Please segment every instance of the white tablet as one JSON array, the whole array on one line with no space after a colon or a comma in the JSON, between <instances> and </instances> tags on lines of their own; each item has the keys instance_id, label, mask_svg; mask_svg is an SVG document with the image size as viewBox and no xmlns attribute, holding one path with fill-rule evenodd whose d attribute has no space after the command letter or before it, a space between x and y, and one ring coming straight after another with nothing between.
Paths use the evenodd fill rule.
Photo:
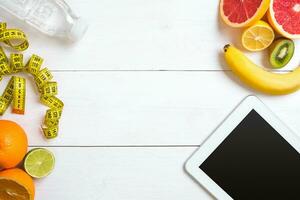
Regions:
<instances>
[{"instance_id":1,"label":"white tablet","mask_svg":"<svg viewBox=\"0 0 300 200\"><path fill-rule=\"evenodd\" d=\"M300 199L300 144L299 137L295 134L285 125L257 98L253 96L249 96L240 104L188 160L185 166L188 173L215 197L220 200L235 199L241 200L248 199L254 200Z\"/></svg>"}]
</instances>

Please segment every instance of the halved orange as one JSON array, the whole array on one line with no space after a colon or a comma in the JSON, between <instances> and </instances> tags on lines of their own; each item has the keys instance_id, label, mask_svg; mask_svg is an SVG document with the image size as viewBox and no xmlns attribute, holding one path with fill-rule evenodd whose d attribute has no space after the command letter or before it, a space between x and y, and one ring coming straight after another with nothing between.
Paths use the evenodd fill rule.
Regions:
<instances>
[{"instance_id":1,"label":"halved orange","mask_svg":"<svg viewBox=\"0 0 300 200\"><path fill-rule=\"evenodd\" d=\"M244 27L253 25L256 22L262 18L269 8L270 0L220 0L220 13L221 17L226 24L232 27Z\"/></svg>"},{"instance_id":2,"label":"halved orange","mask_svg":"<svg viewBox=\"0 0 300 200\"><path fill-rule=\"evenodd\" d=\"M11 169L5 170L0 172L0 199L3 200L34 200L35 190L34 183L31 177L21 169L13 168L15 169Z\"/></svg>"}]
</instances>

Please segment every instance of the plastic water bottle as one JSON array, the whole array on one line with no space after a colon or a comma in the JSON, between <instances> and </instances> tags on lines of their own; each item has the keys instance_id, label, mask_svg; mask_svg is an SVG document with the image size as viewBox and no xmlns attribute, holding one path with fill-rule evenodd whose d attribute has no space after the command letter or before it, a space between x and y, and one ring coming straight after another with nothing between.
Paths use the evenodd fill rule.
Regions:
<instances>
[{"instance_id":1,"label":"plastic water bottle","mask_svg":"<svg viewBox=\"0 0 300 200\"><path fill-rule=\"evenodd\" d=\"M0 0L0 7L6 10L10 13L22 20L31 25L42 32L48 35L67 39L73 41L77 41L82 38L87 29L87 23L81 18L76 16L68 5L62 0Z\"/></svg>"}]
</instances>

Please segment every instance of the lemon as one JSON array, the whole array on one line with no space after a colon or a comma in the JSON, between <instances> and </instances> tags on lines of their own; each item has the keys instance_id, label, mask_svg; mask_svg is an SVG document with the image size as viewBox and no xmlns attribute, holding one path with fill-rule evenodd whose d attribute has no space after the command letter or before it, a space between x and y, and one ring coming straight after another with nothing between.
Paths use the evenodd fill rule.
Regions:
<instances>
[{"instance_id":1,"label":"lemon","mask_svg":"<svg viewBox=\"0 0 300 200\"><path fill-rule=\"evenodd\" d=\"M31 176L35 178L42 178L49 175L52 171L54 167L55 163L55 159L53 153L43 148L38 148L31 150L26 156L24 162L24 167L26 172Z\"/></svg>"},{"instance_id":2,"label":"lemon","mask_svg":"<svg viewBox=\"0 0 300 200\"><path fill-rule=\"evenodd\" d=\"M260 51L265 49L271 45L275 37L275 36L274 32L272 28L269 24L265 22L260 20L250 27L244 30L243 34L242 35L242 43L243 47L250 51Z\"/></svg>"}]
</instances>

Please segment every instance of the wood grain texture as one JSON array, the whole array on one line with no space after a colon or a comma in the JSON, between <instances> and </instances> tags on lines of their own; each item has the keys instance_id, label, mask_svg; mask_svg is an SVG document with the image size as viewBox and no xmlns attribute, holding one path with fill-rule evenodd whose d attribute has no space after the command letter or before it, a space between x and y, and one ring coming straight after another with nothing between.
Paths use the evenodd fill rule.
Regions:
<instances>
[{"instance_id":1,"label":"wood grain texture","mask_svg":"<svg viewBox=\"0 0 300 200\"><path fill-rule=\"evenodd\" d=\"M53 74L59 83L59 95L66 103L61 123L60 137L50 142L44 140L39 129L46 108L39 103L38 97L28 81L27 103L26 116L13 115L8 111L3 117L19 122L28 132L31 145L78 145L85 146L110 145L114 146L123 145L199 145L232 110L247 95L256 93L240 85L231 72L57 72ZM299 133L300 129L298 114L300 110L299 97L300 93L295 93L287 96L265 96L261 94L257 94L285 123Z\"/></svg>"},{"instance_id":2,"label":"wood grain texture","mask_svg":"<svg viewBox=\"0 0 300 200\"><path fill-rule=\"evenodd\" d=\"M37 200L195 200L208 200L213 198L202 188L198 186L183 170L183 164L191 154L244 97L250 94L257 94L295 133L300 133L299 105L300 93L277 97L263 95L243 86L228 69L223 59L222 50L224 44L232 43L240 47L239 43L241 30L228 28L218 19L218 1L180 0L69 0L68 2L77 13L86 18L90 25L88 32L81 42L73 44L47 37L43 35L4 12L0 11L1 21L7 21L10 27L17 27L23 29L29 37L30 47L25 53L25 58L35 53L45 58L44 65L55 71L54 75L59 84L59 96L66 104L61 123L60 135L56 140L46 141L41 134L40 127L46 108L40 104L32 82L27 82L26 116L12 115L9 110L1 119L11 119L22 125L28 134L30 145L35 147L44 146L49 147L55 153L57 161L55 171L47 178L37 181ZM247 53L256 63L268 66L267 51L261 53ZM291 69L299 64L300 56L300 42L297 40L295 56L286 69ZM2 91L8 78L4 79L0 86Z\"/></svg>"},{"instance_id":3,"label":"wood grain texture","mask_svg":"<svg viewBox=\"0 0 300 200\"><path fill-rule=\"evenodd\" d=\"M86 18L90 25L89 30L81 42L72 45L62 41L48 38L15 20L11 16L3 14L3 20L8 21L10 26L23 28L29 37L31 46L27 53L37 53L46 58L46 65L52 69L61 70L217 70L228 69L222 58L222 49L225 44L230 43L240 46L241 29L231 29L220 22L218 14L218 0L209 1L189 0L188 2L180 0L154 0L150 1L144 0L90 0L86 1L78 0L68 1L77 13ZM258 64L268 65L267 50L262 53L248 53ZM298 40L294 58L286 69L291 69L299 64L300 59L299 44Z\"/></svg>"},{"instance_id":4,"label":"wood grain texture","mask_svg":"<svg viewBox=\"0 0 300 200\"><path fill-rule=\"evenodd\" d=\"M37 187L36 200L51 200L55 199L60 200L80 200L84 199L93 200L155 200L164 200L168 199L177 200L209 200L213 198L205 192L203 188L195 183L184 171L183 164L195 148L49 148L56 154L56 165L55 169L51 175L43 180L37 181Z\"/></svg>"}]
</instances>

